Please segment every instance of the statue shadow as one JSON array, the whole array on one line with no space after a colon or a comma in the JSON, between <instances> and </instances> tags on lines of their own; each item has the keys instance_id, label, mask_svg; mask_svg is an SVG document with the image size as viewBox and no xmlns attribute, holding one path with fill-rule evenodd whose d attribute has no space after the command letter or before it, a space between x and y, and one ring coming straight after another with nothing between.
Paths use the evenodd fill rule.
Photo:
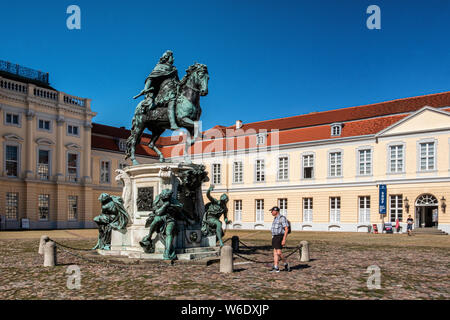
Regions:
<instances>
[{"instance_id":1,"label":"statue shadow","mask_svg":"<svg viewBox=\"0 0 450 320\"><path fill-rule=\"evenodd\" d=\"M291 271L296 270L300 270L304 269L311 268L311 266L307 264L297 264L299 265L292 266L290 267Z\"/></svg>"}]
</instances>

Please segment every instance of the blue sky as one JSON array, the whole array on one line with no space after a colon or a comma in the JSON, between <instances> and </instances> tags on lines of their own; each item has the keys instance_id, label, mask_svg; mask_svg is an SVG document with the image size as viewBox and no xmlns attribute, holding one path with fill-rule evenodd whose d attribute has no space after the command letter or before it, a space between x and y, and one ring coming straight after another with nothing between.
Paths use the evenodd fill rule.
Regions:
<instances>
[{"instance_id":1,"label":"blue sky","mask_svg":"<svg viewBox=\"0 0 450 320\"><path fill-rule=\"evenodd\" d=\"M136 103L132 97L142 89L146 77L165 50L173 49L180 79L189 65L197 61L208 65L210 75L209 95L201 100L203 130L218 124L231 125L238 119L250 122L371 103L450 90L450 42L448 34L450 27L450 0L411 1L351 0L327 1L265 0L105 1L101 0L43 1L5 1L1 6L0 17L2 40L0 47L0 59L49 72L51 84L59 90L75 95L92 98L92 109L99 113L93 121L109 125L129 127ZM68 30L66 26L66 7L76 3L81 9L81 30ZM371 3L381 7L381 30L369 30L366 26L366 9Z\"/></svg>"}]
</instances>

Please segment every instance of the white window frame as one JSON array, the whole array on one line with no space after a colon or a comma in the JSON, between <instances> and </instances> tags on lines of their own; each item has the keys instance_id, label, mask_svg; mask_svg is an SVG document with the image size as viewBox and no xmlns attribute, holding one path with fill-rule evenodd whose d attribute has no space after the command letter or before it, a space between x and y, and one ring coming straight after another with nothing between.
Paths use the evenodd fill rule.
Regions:
<instances>
[{"instance_id":1,"label":"white window frame","mask_svg":"<svg viewBox=\"0 0 450 320\"><path fill-rule=\"evenodd\" d=\"M343 156L344 154L342 150L332 150L328 151L328 178L339 178L343 177ZM332 155L335 155L333 154L339 155L339 162L337 161L337 157L335 163L332 163ZM332 175L333 171L332 168L334 164L335 168L335 175ZM337 174L338 170L338 168L340 169L340 173L339 175Z\"/></svg>"},{"instance_id":2,"label":"white window frame","mask_svg":"<svg viewBox=\"0 0 450 320\"><path fill-rule=\"evenodd\" d=\"M265 132L263 133L258 133L256 137L256 144L257 146L262 145L266 145L267 137L267 133Z\"/></svg>"},{"instance_id":3,"label":"white window frame","mask_svg":"<svg viewBox=\"0 0 450 320\"><path fill-rule=\"evenodd\" d=\"M288 198L279 198L278 201L278 206L280 209L280 214L286 217L287 217L288 213Z\"/></svg>"},{"instance_id":4,"label":"white window frame","mask_svg":"<svg viewBox=\"0 0 450 320\"><path fill-rule=\"evenodd\" d=\"M16 142L9 142L9 141L4 143L4 155L3 160L4 158L3 164L5 176L9 178L19 178L21 173L21 165L20 167L21 161L21 144ZM18 148L17 149L17 174L15 175L7 175L6 165L7 161L8 161L6 156L7 154L7 147L9 146Z\"/></svg>"},{"instance_id":5,"label":"white window frame","mask_svg":"<svg viewBox=\"0 0 450 320\"><path fill-rule=\"evenodd\" d=\"M78 221L78 196L76 195L68 195L67 199L68 201L68 221ZM73 199L74 197L75 201L75 218L71 217L71 197ZM73 210L73 207L72 208Z\"/></svg>"},{"instance_id":6,"label":"white window frame","mask_svg":"<svg viewBox=\"0 0 450 320\"><path fill-rule=\"evenodd\" d=\"M357 176L372 176L373 174L373 148L369 146L367 147L361 147L357 148L356 152L357 162ZM361 154L363 153L365 154L364 159L365 160L361 161ZM361 173L361 169L364 164L364 171L365 172ZM366 154L367 151L370 159L368 161L367 152Z\"/></svg>"},{"instance_id":7,"label":"white window frame","mask_svg":"<svg viewBox=\"0 0 450 320\"><path fill-rule=\"evenodd\" d=\"M371 202L370 204L371 197L369 196L358 196L358 220L360 224L370 224L371 219L370 218Z\"/></svg>"},{"instance_id":8,"label":"white window frame","mask_svg":"<svg viewBox=\"0 0 450 320\"><path fill-rule=\"evenodd\" d=\"M404 211L403 210L403 194L389 194L389 221L395 223L397 218L399 218L399 214L401 214L402 218L398 220L402 222L404 217L403 216ZM392 200L395 199L395 206L392 206ZM392 213L395 217L392 221Z\"/></svg>"},{"instance_id":9,"label":"white window frame","mask_svg":"<svg viewBox=\"0 0 450 320\"><path fill-rule=\"evenodd\" d=\"M432 172L437 171L437 147L438 147L436 139L422 139L424 140L419 140L417 143L417 171L420 172ZM433 146L433 164L432 162L433 168L430 169L430 164L428 159L430 158L429 152L429 148L427 146L427 154L425 158L426 159L426 169L422 169L422 155L421 153L422 149L422 145L425 145L423 144L429 145L427 144L432 144Z\"/></svg>"},{"instance_id":10,"label":"white window frame","mask_svg":"<svg viewBox=\"0 0 450 320\"><path fill-rule=\"evenodd\" d=\"M6 192L5 205L5 219L8 221L17 221L19 218L19 193L17 192ZM7 197L10 195L15 195L15 206L11 205L10 204L10 199ZM9 209L11 209L12 207L15 211L15 218L11 218L10 215Z\"/></svg>"},{"instance_id":11,"label":"white window frame","mask_svg":"<svg viewBox=\"0 0 450 320\"><path fill-rule=\"evenodd\" d=\"M66 126L66 132L68 136L79 137L80 137L80 128L81 126L77 124L71 123L67 123ZM76 127L77 129L77 134L74 134L73 132L73 128ZM69 127L72 127L72 133L69 132Z\"/></svg>"},{"instance_id":12,"label":"white window frame","mask_svg":"<svg viewBox=\"0 0 450 320\"><path fill-rule=\"evenodd\" d=\"M40 117L38 117L36 122L37 130L40 131L51 133L52 133L52 130L53 124L51 119ZM48 122L49 124L49 129L46 129L45 126L45 122ZM44 124L44 128L40 128L40 124L41 120Z\"/></svg>"},{"instance_id":13,"label":"white window frame","mask_svg":"<svg viewBox=\"0 0 450 320\"><path fill-rule=\"evenodd\" d=\"M12 126L16 127L21 128L22 118L22 113L9 110L4 110L4 125L7 126ZM17 116L18 120L18 122L19 123L15 124L12 122L7 122L7 116L9 114L12 116L11 121L13 118L13 116Z\"/></svg>"},{"instance_id":14,"label":"white window frame","mask_svg":"<svg viewBox=\"0 0 450 320\"><path fill-rule=\"evenodd\" d=\"M237 222L241 222L242 220L242 200L234 200L234 221Z\"/></svg>"},{"instance_id":15,"label":"white window frame","mask_svg":"<svg viewBox=\"0 0 450 320\"><path fill-rule=\"evenodd\" d=\"M233 183L243 183L243 162L241 161L233 161Z\"/></svg>"},{"instance_id":16,"label":"white window frame","mask_svg":"<svg viewBox=\"0 0 450 320\"><path fill-rule=\"evenodd\" d=\"M264 199L256 199L255 202L255 222L258 223L263 223L264 221Z\"/></svg>"},{"instance_id":17,"label":"white window frame","mask_svg":"<svg viewBox=\"0 0 450 320\"><path fill-rule=\"evenodd\" d=\"M255 182L259 183L264 182L265 182L265 160L263 159L256 159L255 162Z\"/></svg>"},{"instance_id":18,"label":"white window frame","mask_svg":"<svg viewBox=\"0 0 450 320\"><path fill-rule=\"evenodd\" d=\"M50 148L46 147L38 146L37 150L36 167L36 173L37 179L46 181L50 180L52 176L51 169L52 150ZM40 162L39 161L39 155L40 151L44 151L48 152L48 165L47 163L48 169L48 177L46 178L41 177L41 176L39 173Z\"/></svg>"},{"instance_id":19,"label":"white window frame","mask_svg":"<svg viewBox=\"0 0 450 320\"><path fill-rule=\"evenodd\" d=\"M330 223L340 223L341 205L341 197L330 197L329 200L329 207L330 213L329 220L330 218Z\"/></svg>"},{"instance_id":20,"label":"white window frame","mask_svg":"<svg viewBox=\"0 0 450 320\"><path fill-rule=\"evenodd\" d=\"M303 215L303 222L306 223L312 223L313 221L313 198L311 197L306 197L302 199Z\"/></svg>"},{"instance_id":21,"label":"white window frame","mask_svg":"<svg viewBox=\"0 0 450 320\"><path fill-rule=\"evenodd\" d=\"M405 173L406 164L405 159L406 161L406 143L402 142L392 142L387 145L387 173L390 174L400 174ZM402 153L401 157L398 156L398 147L401 147ZM394 160L395 164L395 171L392 171L392 165L391 165ZM396 155L395 159L394 157L393 159L393 148L397 148L395 153ZM402 165L400 170L398 170L399 162L400 160Z\"/></svg>"},{"instance_id":22,"label":"white window frame","mask_svg":"<svg viewBox=\"0 0 450 320\"><path fill-rule=\"evenodd\" d=\"M341 136L342 132L342 123L334 123L332 124L331 125L331 135L332 137Z\"/></svg>"},{"instance_id":23,"label":"white window frame","mask_svg":"<svg viewBox=\"0 0 450 320\"><path fill-rule=\"evenodd\" d=\"M67 151L66 156L66 180L69 182L77 182L79 181L80 171L80 153L76 151ZM69 155L71 154L76 155L76 167L69 167ZM76 168L76 172L75 179L73 179L71 175L69 173L69 169L71 168Z\"/></svg>"},{"instance_id":24,"label":"white window frame","mask_svg":"<svg viewBox=\"0 0 450 320\"><path fill-rule=\"evenodd\" d=\"M48 194L38 194L38 209L39 221L49 221L50 219L50 195ZM42 217L41 219L41 212L40 214L41 209L41 205L40 207L41 201L41 196L46 196L48 202L47 203L47 217L43 219Z\"/></svg>"},{"instance_id":25,"label":"white window frame","mask_svg":"<svg viewBox=\"0 0 450 320\"><path fill-rule=\"evenodd\" d=\"M105 184L110 184L111 182L111 161L109 160L100 160L100 183ZM104 164L107 164L107 168L104 168Z\"/></svg>"},{"instance_id":26,"label":"white window frame","mask_svg":"<svg viewBox=\"0 0 450 320\"><path fill-rule=\"evenodd\" d=\"M277 181L288 181L289 179L289 156L287 155L282 155L278 157L277 166Z\"/></svg>"},{"instance_id":27,"label":"white window frame","mask_svg":"<svg viewBox=\"0 0 450 320\"><path fill-rule=\"evenodd\" d=\"M215 185L220 185L222 182L222 175L221 164L219 163L213 163L212 166L212 183Z\"/></svg>"},{"instance_id":28,"label":"white window frame","mask_svg":"<svg viewBox=\"0 0 450 320\"><path fill-rule=\"evenodd\" d=\"M315 169L314 170L315 162L315 154L313 153L303 153L301 156L301 178L305 180L310 180L314 179ZM305 178L305 169L308 168L312 168L311 173L311 177L309 178ZM308 160L307 167L305 164L305 158L310 158L313 160ZM312 165L311 167L311 163L312 161Z\"/></svg>"}]
</instances>

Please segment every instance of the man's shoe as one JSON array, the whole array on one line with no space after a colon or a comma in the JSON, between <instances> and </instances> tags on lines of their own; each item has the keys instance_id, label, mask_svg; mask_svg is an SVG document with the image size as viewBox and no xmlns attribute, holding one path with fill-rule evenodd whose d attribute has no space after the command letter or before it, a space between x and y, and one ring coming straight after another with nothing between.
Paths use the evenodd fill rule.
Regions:
<instances>
[{"instance_id":1,"label":"man's shoe","mask_svg":"<svg viewBox=\"0 0 450 320\"><path fill-rule=\"evenodd\" d=\"M272 270L269 272L274 272L279 273L280 271L278 267L272 267Z\"/></svg>"},{"instance_id":2,"label":"man's shoe","mask_svg":"<svg viewBox=\"0 0 450 320\"><path fill-rule=\"evenodd\" d=\"M284 266L284 271L290 272L291 270L289 264L290 263L285 263Z\"/></svg>"}]
</instances>

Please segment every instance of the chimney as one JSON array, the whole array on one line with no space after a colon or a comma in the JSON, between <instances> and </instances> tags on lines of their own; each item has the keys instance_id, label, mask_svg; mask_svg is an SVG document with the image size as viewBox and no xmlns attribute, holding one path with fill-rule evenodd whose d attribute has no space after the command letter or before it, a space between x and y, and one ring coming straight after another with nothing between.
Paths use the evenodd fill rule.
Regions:
<instances>
[{"instance_id":1,"label":"chimney","mask_svg":"<svg viewBox=\"0 0 450 320\"><path fill-rule=\"evenodd\" d=\"M236 124L235 128L236 126L236 130L242 128L243 125L242 120L238 120L237 119Z\"/></svg>"}]
</instances>

